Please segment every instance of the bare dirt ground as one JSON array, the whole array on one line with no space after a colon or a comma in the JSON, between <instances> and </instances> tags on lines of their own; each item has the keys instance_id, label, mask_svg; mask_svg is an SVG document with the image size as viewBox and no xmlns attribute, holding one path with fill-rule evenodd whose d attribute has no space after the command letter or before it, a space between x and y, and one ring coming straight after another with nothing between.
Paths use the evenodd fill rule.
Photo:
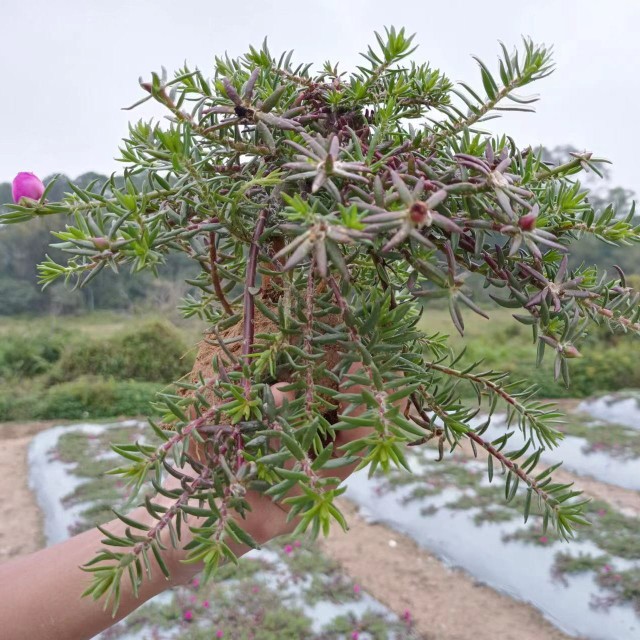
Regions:
<instances>
[{"instance_id":1,"label":"bare dirt ground","mask_svg":"<svg viewBox=\"0 0 640 640\"><path fill-rule=\"evenodd\" d=\"M27 485L27 448L33 434L16 436L17 431L0 429L2 444L0 448L0 467L3 471L3 495L2 500L3 516L0 520L0 563L12 557L33 552L43 546L42 523L41 513L33 495Z\"/></svg>"},{"instance_id":2,"label":"bare dirt ground","mask_svg":"<svg viewBox=\"0 0 640 640\"><path fill-rule=\"evenodd\" d=\"M375 597L400 615L409 609L417 632L426 640L493 640L497 635L503 640L565 640L569 637L556 629L534 608L478 583L464 572L450 568L407 537L378 524L368 524L359 516L353 504L342 502L352 529L350 534L344 534L336 528L322 546L326 553L337 560L348 575L361 583ZM0 562L34 551L43 546L42 523L40 511L28 486L27 450L31 437L55 423L0 423L0 466L5 472L3 499L4 516L0 521ZM559 471L555 475L559 481L574 481L587 495L605 500L630 514L640 514L640 498L638 493Z\"/></svg>"}]
</instances>

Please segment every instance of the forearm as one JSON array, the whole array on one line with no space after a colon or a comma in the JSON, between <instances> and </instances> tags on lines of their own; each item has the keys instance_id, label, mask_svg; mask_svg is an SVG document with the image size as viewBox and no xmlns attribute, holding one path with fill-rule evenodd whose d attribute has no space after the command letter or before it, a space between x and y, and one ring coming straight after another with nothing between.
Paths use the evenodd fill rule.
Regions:
<instances>
[{"instance_id":1,"label":"forearm","mask_svg":"<svg viewBox=\"0 0 640 640\"><path fill-rule=\"evenodd\" d=\"M3 627L0 636L14 640L30 640L34 638L41 640L80 640L92 637L128 614L147 600L168 588L187 581L197 572L198 567L180 562L185 556L185 552L172 550L165 558L172 577L168 581L154 562L151 579L145 579L137 599L133 596L129 579L123 578L121 604L114 619L110 609L103 610L103 601L96 602L90 597L80 598L91 581L91 575L79 568L91 559L102 546L101 541L104 537L97 529L92 529L68 540L25 557L17 558L0 566L0 618ZM125 525L115 520L104 526L109 530L117 534L124 534ZM144 521L150 516L142 509L129 515Z\"/></svg>"},{"instance_id":2,"label":"forearm","mask_svg":"<svg viewBox=\"0 0 640 640\"><path fill-rule=\"evenodd\" d=\"M151 578L145 578L140 588L138 597L134 597L129 579L125 574L121 584L121 602L114 618L110 607L103 611L104 601L81 596L90 583L92 576L79 568L94 557L103 544L104 535L95 528L63 542L30 555L15 559L0 566L0 637L15 640L85 640L114 624L149 599L171 587L186 583L201 569L201 565L185 564L187 553L181 549L176 550L170 545L168 529L162 532L161 540L168 550L162 555L170 574L170 579L166 579L150 553L152 568ZM295 523L286 523L284 512L268 498L252 493L249 498L251 508L246 519L239 523L261 544L276 536L291 530ZM131 518L150 525L155 523L144 507L127 514ZM114 520L103 526L109 531L124 536L126 526L120 520ZM227 539L227 543L239 558L250 550L246 546ZM189 543L190 534L184 526L180 547ZM199 526L198 518L191 518L190 526ZM157 501L169 507L170 502L163 497Z\"/></svg>"},{"instance_id":3,"label":"forearm","mask_svg":"<svg viewBox=\"0 0 640 640\"><path fill-rule=\"evenodd\" d=\"M201 569L200 565L183 563L188 554L181 549L175 550L170 543L168 529L161 531L161 541L168 550L162 554L171 578L166 580L151 553L152 573L151 578L145 578L140 588L138 597L134 597L129 578L125 575L121 583L121 597L116 616L112 617L111 607L103 611L104 601L81 596L91 582L92 576L79 568L93 558L103 546L104 535L95 528L59 544L0 565L0 637L15 640L85 640L114 624L149 599L170 587L186 583ZM267 496L249 490L246 497L250 507L244 520L237 522L261 545L275 537L292 531L297 523L296 519L288 520L285 506L276 504ZM337 449L351 438L367 434L369 430L362 427L357 429L338 433L335 444ZM130 518L151 526L157 523L144 507L127 514ZM320 473L343 479L356 467L356 463ZM104 525L108 531L124 537L126 525L117 519ZM227 543L238 557L248 552L249 548L226 538ZM190 539L190 532L184 526L180 547L186 546ZM278 407L284 396L275 384L272 388ZM169 508L173 502L160 494L155 501ZM200 521L191 516L189 525L197 527ZM178 482L169 476L166 486L170 487ZM362 409L358 409L351 414L358 415ZM290 495L300 492L296 487Z\"/></svg>"}]
</instances>

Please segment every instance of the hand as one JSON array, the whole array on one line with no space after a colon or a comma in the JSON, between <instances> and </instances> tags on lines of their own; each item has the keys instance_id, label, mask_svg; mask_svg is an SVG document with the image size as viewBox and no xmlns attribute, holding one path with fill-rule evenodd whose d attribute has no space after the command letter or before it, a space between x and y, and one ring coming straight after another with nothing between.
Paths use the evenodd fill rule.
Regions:
<instances>
[{"instance_id":1,"label":"hand","mask_svg":"<svg viewBox=\"0 0 640 640\"><path fill-rule=\"evenodd\" d=\"M87 562L102 545L103 534L95 528L63 542L30 555L14 559L0 566L0 601L7 613L2 618L2 636L16 640L29 640L35 636L40 640L57 640L62 637L71 640L84 640L90 638L113 624L152 597L172 586L189 581L202 567L183 563L187 553L181 549L172 549L166 529L161 539L168 550L165 559L172 577L168 582L159 570L152 571L152 576L143 582L136 598L128 580L122 580L120 606L115 618L98 603L88 598L80 598L91 577L78 568ZM287 522L286 506L274 504L270 498L256 492L249 492L248 499L252 510L241 524L260 544L292 530L297 522ZM335 452L339 453L342 445L371 433L371 429L365 427L336 433ZM129 515L134 519L152 525L156 523L142 506ZM272 387L276 404L280 406L291 395L280 390L285 383L278 383ZM118 519L103 526L117 535L125 535L126 525ZM356 463L331 471L331 475L344 479L356 468ZM234 543L231 547L238 556L246 553L248 548ZM343 391L357 392L358 385L344 385ZM188 541L189 533L184 532L182 542L183 547ZM359 415L365 408L356 408L351 415ZM355 372L361 365L353 365L350 371Z\"/></svg>"},{"instance_id":2,"label":"hand","mask_svg":"<svg viewBox=\"0 0 640 640\"><path fill-rule=\"evenodd\" d=\"M245 519L236 516L238 524L244 529L261 545L276 537L292 532L298 524L299 518L288 519L288 506L280 502L274 502L272 498L256 491L249 490L245 497L250 507ZM334 443L334 458L342 455L340 448L349 442L369 435L373 429L363 427L344 431L337 431ZM172 572L172 579L179 583L188 581L203 568L200 564L188 564L180 563ZM285 382L280 382L270 386L276 407L280 407L286 402L294 400L295 396L293 391L281 391L289 384ZM341 481L347 478L355 469L360 462L359 461L332 470L321 470L317 473L323 477L335 477ZM234 543L228 544L239 557L250 550L247 546ZM341 385L339 389L343 392L357 393L360 385ZM171 476L167 480L165 486L170 489L180 487L179 481ZM196 459L201 457L198 451L199 445L193 441L190 453ZM170 499L159 496L157 501L167 507L173 503ZM349 373L354 373L361 368L361 364L355 363L349 368ZM352 411L351 415L356 416L365 411L363 406ZM294 496L301 492L295 486L287 495ZM181 546L186 545L190 538L183 535ZM338 411L343 412L347 407L341 402ZM191 526L198 526L197 519L191 518ZM176 555L183 560L184 552L178 551ZM290 461L286 466L292 467L295 461ZM275 449L280 448L275 441Z\"/></svg>"}]
</instances>

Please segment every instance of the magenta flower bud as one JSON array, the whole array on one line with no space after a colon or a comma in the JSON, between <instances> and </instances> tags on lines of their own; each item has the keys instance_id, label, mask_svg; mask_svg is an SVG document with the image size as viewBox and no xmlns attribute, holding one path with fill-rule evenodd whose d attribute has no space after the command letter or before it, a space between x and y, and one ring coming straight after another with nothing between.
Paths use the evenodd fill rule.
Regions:
<instances>
[{"instance_id":1,"label":"magenta flower bud","mask_svg":"<svg viewBox=\"0 0 640 640\"><path fill-rule=\"evenodd\" d=\"M518 220L518 224L520 228L524 231L531 231L535 228L536 224L537 215L531 213L523 216Z\"/></svg>"},{"instance_id":2,"label":"magenta flower bud","mask_svg":"<svg viewBox=\"0 0 640 640\"><path fill-rule=\"evenodd\" d=\"M26 198L34 201L40 200L45 190L45 187L42 181L32 173L28 172L20 172L15 177L12 184L12 195L15 203L19 203L22 198Z\"/></svg>"},{"instance_id":3,"label":"magenta flower bud","mask_svg":"<svg viewBox=\"0 0 640 640\"><path fill-rule=\"evenodd\" d=\"M534 205L529 213L521 217L518 221L518 225L522 231L532 231L535 229L539 212L539 205Z\"/></svg>"}]
</instances>

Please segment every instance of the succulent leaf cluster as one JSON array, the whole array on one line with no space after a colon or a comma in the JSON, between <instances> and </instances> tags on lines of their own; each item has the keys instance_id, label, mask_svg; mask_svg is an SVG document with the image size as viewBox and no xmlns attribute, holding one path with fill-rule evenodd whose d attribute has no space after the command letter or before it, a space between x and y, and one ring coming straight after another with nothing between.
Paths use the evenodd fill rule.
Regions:
<instances>
[{"instance_id":1,"label":"succulent leaf cluster","mask_svg":"<svg viewBox=\"0 0 640 640\"><path fill-rule=\"evenodd\" d=\"M507 136L491 136L481 124L505 111L531 111L534 99L519 92L553 71L550 49L525 39L516 51L502 46L496 75L479 59L480 88L454 83L427 63L412 62L413 36L392 28L379 35L353 73L328 62L315 74L309 64L294 64L291 52L276 58L265 43L239 58L217 58L213 78L184 66L170 79L165 71L140 84L146 97L167 109L166 121L133 123L121 149L126 185L119 189L114 180L75 191L62 202L22 201L1 217L4 224L62 213L70 219L55 246L70 255L66 264L47 260L39 268L43 285L62 279L82 286L104 269L154 270L172 252L184 253L200 265L200 275L190 283L199 292L183 300L182 312L207 320L227 359L213 358L214 378L177 382L176 390L159 395L160 420L150 424L162 443L158 448L140 442L115 447L127 463L116 471L138 490L148 481L161 493L165 473L180 479L181 488L168 493L175 506L161 511L148 498L147 506L157 523L152 529L119 515L129 528L125 537L105 533L105 549L85 568L95 575L88 594L108 597L117 608L120 580L126 575L138 589L153 557L164 567L158 533L169 528L175 546L194 515L205 519L189 546L191 561L204 561L206 577L223 561L235 559L228 540L258 546L241 525L249 489L287 503L300 531L326 532L333 521L346 525L335 499L343 490L330 470L357 460L371 471L408 466L406 448L434 440L441 456L466 442L486 457L490 480L496 470L505 476L505 499L526 492L525 519L533 506L564 538L585 521L579 492L550 478L554 468L535 471L543 451L560 443L559 411L536 398L534 388L477 364L462 366L442 335L428 335L429 301L438 298L448 303L453 326L463 334L465 313L487 314L474 301L465 281L479 277L497 304L514 310L514 321L530 326L540 360L550 348L556 359L556 376L569 380L569 364L590 324L640 334L640 295L625 285L624 274L612 281L588 268L568 269L570 245L589 233L609 243L628 244L640 241L633 211L594 211L578 179L581 171L597 171L603 160L581 152L554 167ZM284 378L297 399L277 410L268 385ZM240 322L242 353L232 353L220 334ZM336 433L365 426L371 430L335 452ZM495 414L507 413L507 429L495 440L484 436ZM278 328L270 335L256 335L253 323L258 312ZM526 445L512 450L508 442L517 429L525 435ZM204 446L205 460L189 455L194 440ZM471 402L463 388L476 392ZM144 178L140 189L132 178ZM328 350L338 354L330 364Z\"/></svg>"}]
</instances>

